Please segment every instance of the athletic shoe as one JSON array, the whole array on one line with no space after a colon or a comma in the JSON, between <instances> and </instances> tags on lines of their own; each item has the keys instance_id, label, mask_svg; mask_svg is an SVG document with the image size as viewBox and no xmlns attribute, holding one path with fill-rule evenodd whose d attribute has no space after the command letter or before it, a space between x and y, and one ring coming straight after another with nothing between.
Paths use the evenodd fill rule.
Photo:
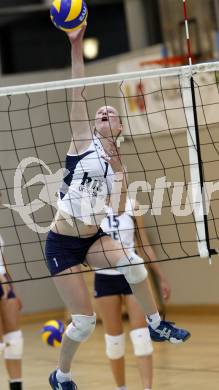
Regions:
<instances>
[{"instance_id":1,"label":"athletic shoe","mask_svg":"<svg viewBox=\"0 0 219 390\"><path fill-rule=\"evenodd\" d=\"M173 322L166 321L162 320L159 326L155 329L153 329L150 325L148 326L151 338L153 341L160 342L169 341L169 342L174 344L181 343L187 340L191 335L187 330L181 329L176 327Z\"/></svg>"},{"instance_id":2,"label":"athletic shoe","mask_svg":"<svg viewBox=\"0 0 219 390\"><path fill-rule=\"evenodd\" d=\"M56 374L57 370L56 370L50 374L49 379L49 383L53 390L78 390L78 388L76 384L72 381L69 381L61 383L57 381Z\"/></svg>"}]
</instances>

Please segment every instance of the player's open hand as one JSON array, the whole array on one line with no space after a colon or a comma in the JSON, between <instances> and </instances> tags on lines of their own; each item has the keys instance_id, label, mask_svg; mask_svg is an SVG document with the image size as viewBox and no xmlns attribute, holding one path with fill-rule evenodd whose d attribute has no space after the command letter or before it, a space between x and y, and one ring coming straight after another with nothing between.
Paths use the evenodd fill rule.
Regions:
<instances>
[{"instance_id":1,"label":"player's open hand","mask_svg":"<svg viewBox=\"0 0 219 390\"><path fill-rule=\"evenodd\" d=\"M159 282L162 295L162 296L164 300L164 301L168 301L168 300L170 297L171 291L170 286L167 280L163 277L160 281L161 282Z\"/></svg>"},{"instance_id":2,"label":"player's open hand","mask_svg":"<svg viewBox=\"0 0 219 390\"><path fill-rule=\"evenodd\" d=\"M107 162L108 162L114 172L124 172L124 170L119 152L118 148L117 147L114 142L110 139L108 139L108 140L104 142L104 150L106 154L107 155L102 155L102 158Z\"/></svg>"},{"instance_id":3,"label":"player's open hand","mask_svg":"<svg viewBox=\"0 0 219 390\"><path fill-rule=\"evenodd\" d=\"M87 22L85 22L80 29L74 30L76 31L68 32L67 34L69 39L72 45L73 44L81 43L83 39L87 25Z\"/></svg>"}]
</instances>

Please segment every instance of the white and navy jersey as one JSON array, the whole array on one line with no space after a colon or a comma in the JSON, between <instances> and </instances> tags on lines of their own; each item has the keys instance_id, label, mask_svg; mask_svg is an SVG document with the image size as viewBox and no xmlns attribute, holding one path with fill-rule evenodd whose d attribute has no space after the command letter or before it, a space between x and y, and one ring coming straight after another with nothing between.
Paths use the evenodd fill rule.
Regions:
<instances>
[{"instance_id":1,"label":"white and navy jersey","mask_svg":"<svg viewBox=\"0 0 219 390\"><path fill-rule=\"evenodd\" d=\"M5 269L3 256L4 242L2 237L1 236L0 234L0 273L1 275L6 273L6 269Z\"/></svg>"},{"instance_id":2,"label":"white and navy jersey","mask_svg":"<svg viewBox=\"0 0 219 390\"><path fill-rule=\"evenodd\" d=\"M104 213L104 200L108 194L111 193L114 173L110 165L101 157L106 155L98 138L94 137L94 138L89 147L84 153L77 155L66 154L66 175L63 180L62 186L60 190L58 204L58 208L70 215L81 220L85 223L91 225L96 225L97 222L94 216L102 212L102 216Z\"/></svg>"},{"instance_id":3,"label":"white and navy jersey","mask_svg":"<svg viewBox=\"0 0 219 390\"><path fill-rule=\"evenodd\" d=\"M107 216L103 220L101 224L101 228L105 233L110 234L113 239L121 241L124 248L129 248L130 250L134 250L135 225L133 217L134 213L134 201L127 199L126 203L125 212L119 216L114 214L112 210L109 209ZM111 275L115 275L120 274L120 272L112 269L107 269L105 270L101 270L95 271L98 273Z\"/></svg>"}]
</instances>

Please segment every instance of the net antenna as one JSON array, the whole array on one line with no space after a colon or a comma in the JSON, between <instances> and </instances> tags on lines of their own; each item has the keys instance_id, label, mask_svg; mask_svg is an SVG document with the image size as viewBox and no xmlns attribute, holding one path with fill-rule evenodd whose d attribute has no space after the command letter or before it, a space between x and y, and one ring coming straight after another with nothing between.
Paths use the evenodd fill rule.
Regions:
<instances>
[{"instance_id":1,"label":"net antenna","mask_svg":"<svg viewBox=\"0 0 219 390\"><path fill-rule=\"evenodd\" d=\"M201 258L209 258L209 264L211 264L211 255L216 253L215 251L210 249L208 222L206 211L206 198L204 188L204 181L202 159L200 144L199 130L196 103L195 89L192 68L193 63L192 59L191 40L190 41L189 27L187 9L187 0L183 0L184 17L187 48L187 53L188 63L190 67L187 71L191 74L181 76L180 80L182 91L182 95L187 123L187 137L188 147L190 166L192 203L194 204L194 215L197 231L197 242L199 253Z\"/></svg>"}]
</instances>

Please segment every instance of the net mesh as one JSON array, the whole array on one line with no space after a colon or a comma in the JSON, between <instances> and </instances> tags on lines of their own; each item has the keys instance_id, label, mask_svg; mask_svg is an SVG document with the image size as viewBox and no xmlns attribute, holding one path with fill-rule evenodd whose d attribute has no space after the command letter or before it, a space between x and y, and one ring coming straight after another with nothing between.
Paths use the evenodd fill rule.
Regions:
<instances>
[{"instance_id":1,"label":"net mesh","mask_svg":"<svg viewBox=\"0 0 219 390\"><path fill-rule=\"evenodd\" d=\"M112 82L101 80L95 85L84 85L82 101L87 93L86 102L89 120L92 127L96 109L103 105L113 105L120 111L123 122L125 139L121 144L121 153L122 159L127 168L127 181L138 189L137 198L145 212L143 229L147 229L151 244L157 256L157 261L171 261L192 258L199 255L198 245L199 237L196 214L192 211L195 200L189 191L191 180L191 171L192 163L189 154L188 134L190 130L186 111L188 107L183 96L182 77L182 67L167 76L166 70L157 70L153 75L149 72L145 72ZM13 282L50 277L45 262L44 248L47 231L56 212L57 195L62 178L66 155L71 137L70 111L72 102L70 83L59 89L42 88L31 93L28 88L19 93L15 88L9 91L1 89L0 104L0 187L3 205L0 209L0 231L5 243L4 255L7 269ZM219 216L218 198L219 144L218 126L219 122L219 108L218 75L219 65L215 64L213 70L206 71L207 67L193 68L197 112L202 159L200 163L204 176L204 181L215 185L207 217L210 241L207 243L209 248L218 248ZM198 146L194 143L191 148L196 151ZM183 77L190 77L186 69ZM128 190L132 196L133 186ZM196 178L200 187L200 176ZM89 270L85 267L81 272Z\"/></svg>"}]
</instances>

